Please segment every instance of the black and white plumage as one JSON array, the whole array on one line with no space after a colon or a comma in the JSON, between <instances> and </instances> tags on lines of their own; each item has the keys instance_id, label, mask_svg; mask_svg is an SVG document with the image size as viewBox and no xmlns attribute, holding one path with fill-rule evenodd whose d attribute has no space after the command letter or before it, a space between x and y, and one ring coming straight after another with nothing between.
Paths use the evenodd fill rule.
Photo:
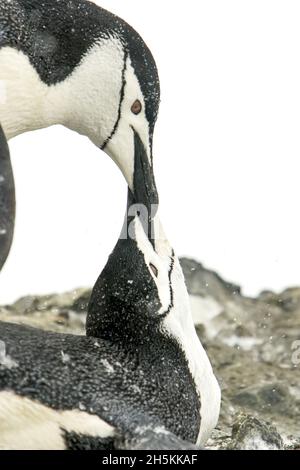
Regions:
<instances>
[{"instance_id":1,"label":"black and white plumage","mask_svg":"<svg viewBox=\"0 0 300 470\"><path fill-rule=\"evenodd\" d=\"M158 199L153 172L152 149L153 133L158 111L160 96L159 78L154 60L148 48L135 30L124 21L111 13L86 0L2 0L0 4L0 121L7 139L28 131L60 124L89 137L94 144L111 156L123 173L138 203L146 205L150 214L151 206L157 204ZM136 165L142 169L137 179L135 172ZM135 144L138 139L140 144L137 149Z\"/></svg>"},{"instance_id":2,"label":"black and white plumage","mask_svg":"<svg viewBox=\"0 0 300 470\"><path fill-rule=\"evenodd\" d=\"M190 312L188 296L178 259L164 237L157 240L155 250L146 235L139 216L128 218L131 237L120 238L93 290L87 321L87 337L46 332L18 325L0 323L0 405L0 448L156 448L190 448L181 440L204 444L218 419L220 403L220 392L209 361L197 337Z\"/></svg>"}]
</instances>

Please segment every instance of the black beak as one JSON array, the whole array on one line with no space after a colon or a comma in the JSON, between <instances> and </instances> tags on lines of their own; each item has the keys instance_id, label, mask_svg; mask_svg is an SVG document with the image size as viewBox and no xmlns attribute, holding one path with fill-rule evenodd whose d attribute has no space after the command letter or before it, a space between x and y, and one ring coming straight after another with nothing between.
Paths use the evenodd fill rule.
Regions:
<instances>
[{"instance_id":1,"label":"black beak","mask_svg":"<svg viewBox=\"0 0 300 470\"><path fill-rule=\"evenodd\" d=\"M15 217L15 191L13 173L11 165L10 156L7 141L1 126L0 127L0 271L8 256L13 238Z\"/></svg>"},{"instance_id":2,"label":"black beak","mask_svg":"<svg viewBox=\"0 0 300 470\"><path fill-rule=\"evenodd\" d=\"M134 150L135 148L134 163L133 190L133 203L141 206L141 217L146 234L154 247L154 241L155 237L154 233L153 220L157 211L159 201L152 164L150 163L148 155L143 143L138 133L133 128L134 136Z\"/></svg>"}]
</instances>

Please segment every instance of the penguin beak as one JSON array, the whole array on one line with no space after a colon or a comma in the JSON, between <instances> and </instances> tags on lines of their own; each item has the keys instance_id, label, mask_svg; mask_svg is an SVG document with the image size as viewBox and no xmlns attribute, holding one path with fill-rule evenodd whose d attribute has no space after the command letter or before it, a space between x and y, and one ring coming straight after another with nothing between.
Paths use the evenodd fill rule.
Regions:
<instances>
[{"instance_id":1,"label":"penguin beak","mask_svg":"<svg viewBox=\"0 0 300 470\"><path fill-rule=\"evenodd\" d=\"M152 224L153 224L153 220L156 214L159 201L154 175L153 168L144 145L138 133L133 128L134 136L134 164L133 187L133 199L135 204L141 205L144 223L148 224L144 226L147 236L152 243L154 236Z\"/></svg>"}]
</instances>

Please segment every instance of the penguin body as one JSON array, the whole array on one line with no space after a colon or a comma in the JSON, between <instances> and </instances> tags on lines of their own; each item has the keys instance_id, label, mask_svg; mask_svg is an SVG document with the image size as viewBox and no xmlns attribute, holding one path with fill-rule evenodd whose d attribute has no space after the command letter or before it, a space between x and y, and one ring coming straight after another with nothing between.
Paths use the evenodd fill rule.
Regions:
<instances>
[{"instance_id":1,"label":"penguin body","mask_svg":"<svg viewBox=\"0 0 300 470\"><path fill-rule=\"evenodd\" d=\"M8 412L14 417L18 416L18 407L28 409L17 422L14 431L16 435L16 442L20 442L17 436L18 432L30 434L30 427L36 431L38 437L43 429L52 428L56 445L72 448L71 434L77 435L77 448L81 446L78 436L83 434L86 438L111 439L121 434L136 434L136 429L140 427L157 428L161 427L171 431L177 436L183 439L196 442L199 428L199 401L195 390L182 352L176 350L176 345L159 337L147 345L139 345L138 349L123 348L108 341L98 339L65 335L39 331L23 326L0 323L0 336L5 343L7 357L11 359L10 366L0 365L0 414L1 418L0 431L0 448L4 445L6 438L5 428L12 417L7 416ZM24 420L24 415L28 416L28 420ZM178 367L182 361L182 368ZM35 429L35 415L37 424ZM45 441L49 437L44 435Z\"/></svg>"}]
</instances>

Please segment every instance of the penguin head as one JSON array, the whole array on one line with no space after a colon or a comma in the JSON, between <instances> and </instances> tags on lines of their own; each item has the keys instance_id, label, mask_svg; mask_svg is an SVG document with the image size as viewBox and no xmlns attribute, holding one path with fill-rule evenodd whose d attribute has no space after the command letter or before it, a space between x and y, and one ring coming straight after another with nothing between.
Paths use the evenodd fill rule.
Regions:
<instances>
[{"instance_id":1,"label":"penguin head","mask_svg":"<svg viewBox=\"0 0 300 470\"><path fill-rule=\"evenodd\" d=\"M7 106L0 113L6 135L12 137L26 131L60 124L88 137L96 146L108 154L120 168L137 202L145 205L150 214L152 205L159 203L153 174L152 151L153 134L160 101L160 87L157 69L153 56L140 35L126 22L91 2L80 0L65 2L58 0L45 1L11 2L13 30L12 45L21 51L8 48L1 55L1 78L7 81Z\"/></svg>"},{"instance_id":2,"label":"penguin head","mask_svg":"<svg viewBox=\"0 0 300 470\"><path fill-rule=\"evenodd\" d=\"M63 119L65 125L89 137L92 142L110 156L122 172L138 204L144 204L150 214L152 206L158 204L158 198L153 171L152 145L154 129L158 113L160 97L160 84L156 65L151 53L139 35L127 24L126 31L126 37L121 35L108 37L95 42L82 59L80 64L68 80L67 95L69 109Z\"/></svg>"},{"instance_id":3,"label":"penguin head","mask_svg":"<svg viewBox=\"0 0 300 470\"><path fill-rule=\"evenodd\" d=\"M132 342L149 340L153 332L158 330L163 331L165 326L166 319L173 319L176 329L180 324L184 325L186 317L190 318L190 309L188 296L182 271L178 259L169 243L164 236L158 217L155 217L156 235L160 226L160 238L155 241L155 251L145 232L141 215L131 216L126 219L126 233L123 231L119 240L93 290L88 311L87 324L87 335L118 341ZM168 335L172 334L168 325Z\"/></svg>"}]
</instances>

